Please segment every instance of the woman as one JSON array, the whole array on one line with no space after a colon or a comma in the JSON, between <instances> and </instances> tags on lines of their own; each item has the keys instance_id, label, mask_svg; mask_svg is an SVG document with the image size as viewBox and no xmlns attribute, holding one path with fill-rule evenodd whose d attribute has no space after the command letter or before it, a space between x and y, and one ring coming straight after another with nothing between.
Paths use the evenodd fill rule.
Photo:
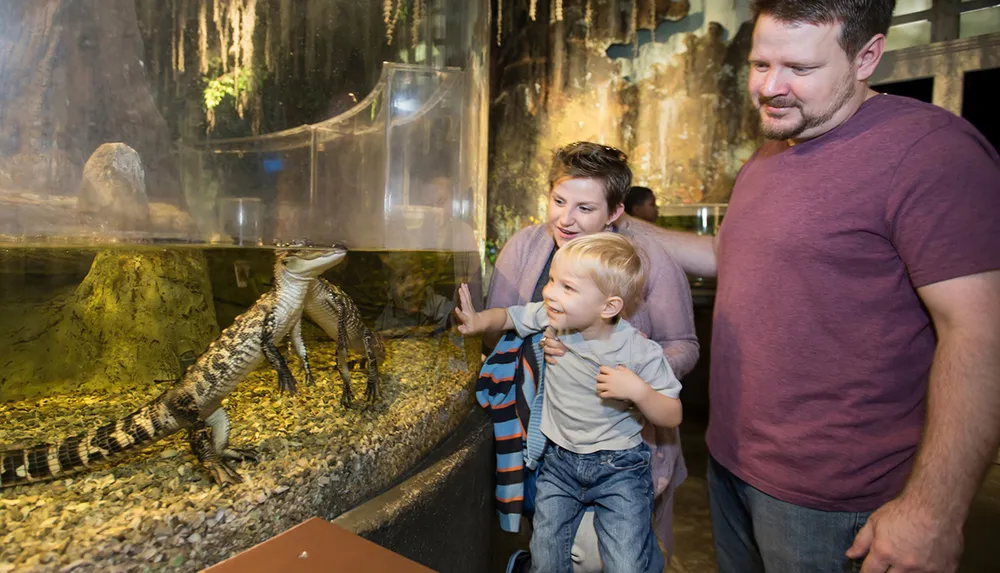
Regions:
<instances>
[{"instance_id":1,"label":"woman","mask_svg":"<svg viewBox=\"0 0 1000 573\"><path fill-rule=\"evenodd\" d=\"M665 357L679 379L695 366L699 351L694 325L692 301L686 275L657 243L655 227L623 215L625 197L631 185L631 173L625 154L614 148L581 141L557 150L549 175L549 199L546 223L525 228L515 233L504 247L497 260L486 303L487 308L519 305L542 300L541 291L548 281L549 267L556 249L575 237L610 230L626 235L644 249L649 263L649 271L642 304L627 318L632 325L663 347ZM673 489L686 475L676 430L646 428L644 436L655 453L651 461L656 499L654 503L654 525L661 540L670 552ZM573 548L574 569L576 573L602 571L592 512L587 512L581 522ZM558 360L562 345L552 336L546 336L546 360ZM508 570L515 570L513 557Z\"/></svg>"}]
</instances>

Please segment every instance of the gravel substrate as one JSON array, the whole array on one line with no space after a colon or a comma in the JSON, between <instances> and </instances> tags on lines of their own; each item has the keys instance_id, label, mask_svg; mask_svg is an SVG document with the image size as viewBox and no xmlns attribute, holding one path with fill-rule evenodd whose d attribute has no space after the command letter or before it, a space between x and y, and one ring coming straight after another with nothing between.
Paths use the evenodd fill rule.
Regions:
<instances>
[{"instance_id":1,"label":"gravel substrate","mask_svg":"<svg viewBox=\"0 0 1000 573\"><path fill-rule=\"evenodd\" d=\"M262 458L258 464L239 464L244 483L222 489L215 485L188 449L184 431L166 438L114 464L67 479L0 490L0 572L42 572L197 571L271 537L312 516L332 518L384 490L424 456L461 421L472 405L478 353L463 349L462 338L447 337L387 340L388 355L382 370L384 399L374 407L345 409L340 406L340 381L334 367L335 346L328 342L309 342L316 386L305 386L296 360L289 361L300 382L298 396L279 395L274 371L262 368L250 375L224 403L232 421L231 442L235 447L256 446ZM162 383L142 389L124 390L113 396L93 394L57 395L42 399L0 404L0 445L27 445L57 439L125 414L165 389ZM351 384L357 399L364 397L364 371L354 370Z\"/></svg>"}]
</instances>

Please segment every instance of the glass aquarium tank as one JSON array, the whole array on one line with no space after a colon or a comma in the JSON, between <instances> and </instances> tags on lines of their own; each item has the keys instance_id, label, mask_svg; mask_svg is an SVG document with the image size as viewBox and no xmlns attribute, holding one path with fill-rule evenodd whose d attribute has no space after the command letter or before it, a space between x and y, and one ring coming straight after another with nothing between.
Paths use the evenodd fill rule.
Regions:
<instances>
[{"instance_id":1,"label":"glass aquarium tank","mask_svg":"<svg viewBox=\"0 0 1000 573\"><path fill-rule=\"evenodd\" d=\"M702 204L668 205L660 207L656 225L669 229L688 232L693 232L700 235L717 235L721 224L726 212L727 204L723 203L704 203ZM688 276L692 289L700 289L715 290L715 279L707 277Z\"/></svg>"},{"instance_id":2,"label":"glass aquarium tank","mask_svg":"<svg viewBox=\"0 0 1000 573\"><path fill-rule=\"evenodd\" d=\"M468 413L481 358L478 341L464 339L451 327L457 286L466 281L481 305L485 201L489 4L482 0L37 0L0 6L0 291L0 571L197 571L314 516L335 516L384 490L422 459Z\"/></svg>"}]
</instances>

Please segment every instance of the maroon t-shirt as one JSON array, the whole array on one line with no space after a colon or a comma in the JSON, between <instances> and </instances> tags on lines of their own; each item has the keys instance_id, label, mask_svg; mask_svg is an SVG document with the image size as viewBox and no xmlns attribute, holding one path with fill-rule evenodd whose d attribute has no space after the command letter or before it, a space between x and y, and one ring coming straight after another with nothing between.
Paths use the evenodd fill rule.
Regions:
<instances>
[{"instance_id":1,"label":"maroon t-shirt","mask_svg":"<svg viewBox=\"0 0 1000 573\"><path fill-rule=\"evenodd\" d=\"M1000 268L1000 159L990 145L968 122L940 108L906 98L880 94L866 101L853 117L824 136L793 146L780 142L765 143L739 173L719 236L718 281L711 358L709 449L718 462L751 485L776 498L802 506L831 511L864 511L876 508L899 494L913 463L925 417L925 399L936 340L931 321L915 289L939 281Z\"/></svg>"}]
</instances>

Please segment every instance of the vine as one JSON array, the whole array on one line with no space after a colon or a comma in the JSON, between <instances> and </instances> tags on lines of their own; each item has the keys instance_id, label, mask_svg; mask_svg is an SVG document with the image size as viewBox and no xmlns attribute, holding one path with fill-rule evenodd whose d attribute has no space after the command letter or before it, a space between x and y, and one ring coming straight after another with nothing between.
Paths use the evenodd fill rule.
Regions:
<instances>
[{"instance_id":1,"label":"vine","mask_svg":"<svg viewBox=\"0 0 1000 573\"><path fill-rule=\"evenodd\" d=\"M196 86L196 95L203 112L205 130L212 134L225 114L248 120L251 133L258 134L265 108L263 88L268 81L282 88L333 79L343 72L344 54L337 47L341 45L363 46L365 59L381 62L385 47L408 43L411 49L426 41L424 30L435 9L424 0L383 0L380 7L384 42L367 44L366 28L358 26L345 38L343 29L345 14L359 22L374 15L378 23L379 4L371 7L349 0L136 0L146 42L150 73L166 99L163 105L179 105L167 101ZM306 105L320 107L324 103L317 101Z\"/></svg>"}]
</instances>

